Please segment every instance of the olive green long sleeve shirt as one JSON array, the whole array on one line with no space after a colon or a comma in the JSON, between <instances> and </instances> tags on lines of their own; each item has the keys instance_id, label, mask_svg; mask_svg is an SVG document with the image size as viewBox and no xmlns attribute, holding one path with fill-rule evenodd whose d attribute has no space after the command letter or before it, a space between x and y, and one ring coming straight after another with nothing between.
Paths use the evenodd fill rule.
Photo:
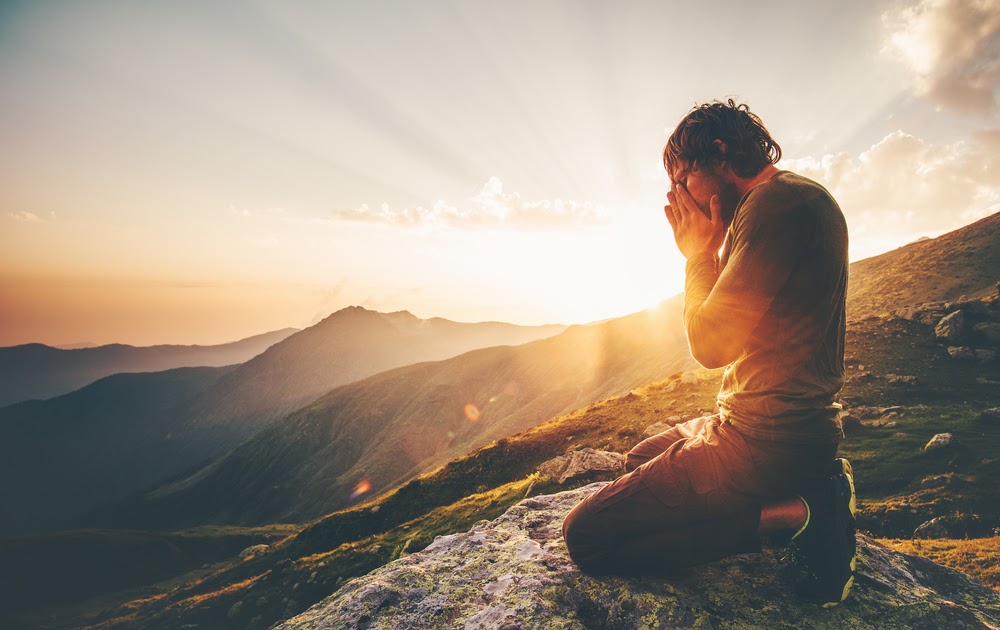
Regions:
<instances>
[{"instance_id":1,"label":"olive green long sleeve shirt","mask_svg":"<svg viewBox=\"0 0 1000 630\"><path fill-rule=\"evenodd\" d=\"M834 443L843 437L835 397L844 383L845 302L848 276L848 237L845 219L836 201L821 185L788 171L782 171L745 194L735 211L720 260L711 252L690 257L686 266L684 321L691 355L706 368L726 367L718 399L721 416L750 437L789 443Z\"/></svg>"}]
</instances>

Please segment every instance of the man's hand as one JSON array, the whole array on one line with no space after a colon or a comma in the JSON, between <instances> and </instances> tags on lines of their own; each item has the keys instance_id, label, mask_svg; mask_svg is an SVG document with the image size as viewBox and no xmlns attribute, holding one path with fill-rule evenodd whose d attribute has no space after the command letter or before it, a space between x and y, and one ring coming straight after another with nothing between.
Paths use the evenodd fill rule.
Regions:
<instances>
[{"instance_id":1,"label":"man's hand","mask_svg":"<svg viewBox=\"0 0 1000 630\"><path fill-rule=\"evenodd\" d=\"M683 185L677 185L668 192L669 205L663 206L666 216L673 230L677 246L684 257L688 258L703 252L716 253L721 247L725 239L726 227L721 217L721 205L719 195L713 195L710 201L710 213L706 213L697 203Z\"/></svg>"}]
</instances>

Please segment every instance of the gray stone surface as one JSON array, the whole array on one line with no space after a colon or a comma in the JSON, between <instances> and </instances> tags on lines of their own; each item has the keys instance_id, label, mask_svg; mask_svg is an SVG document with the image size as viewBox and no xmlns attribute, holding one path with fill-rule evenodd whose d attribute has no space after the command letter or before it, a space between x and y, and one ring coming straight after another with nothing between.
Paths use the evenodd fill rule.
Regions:
<instances>
[{"instance_id":1,"label":"gray stone surface","mask_svg":"<svg viewBox=\"0 0 1000 630\"><path fill-rule=\"evenodd\" d=\"M964 314L962 310L957 310L942 318L935 327L935 335L939 338L953 341L959 338L963 332L964 324Z\"/></svg>"},{"instance_id":2,"label":"gray stone surface","mask_svg":"<svg viewBox=\"0 0 1000 630\"><path fill-rule=\"evenodd\" d=\"M957 360L974 360L976 357L972 350L967 346L948 346L947 351L950 357Z\"/></svg>"},{"instance_id":3,"label":"gray stone surface","mask_svg":"<svg viewBox=\"0 0 1000 630\"><path fill-rule=\"evenodd\" d=\"M270 550L270 546L266 544L258 544L246 548L239 554L239 558L242 560L265 553Z\"/></svg>"},{"instance_id":4,"label":"gray stone surface","mask_svg":"<svg viewBox=\"0 0 1000 630\"><path fill-rule=\"evenodd\" d=\"M941 433L933 436L924 447L924 450L930 450L947 447L954 444L954 439L952 433Z\"/></svg>"},{"instance_id":5,"label":"gray stone surface","mask_svg":"<svg viewBox=\"0 0 1000 630\"><path fill-rule=\"evenodd\" d=\"M903 307L892 312L894 316L928 325L932 325L939 321L946 313L943 303L929 303L913 307Z\"/></svg>"},{"instance_id":6,"label":"gray stone surface","mask_svg":"<svg viewBox=\"0 0 1000 630\"><path fill-rule=\"evenodd\" d=\"M645 429L644 434L647 438L658 434L663 432L667 430L674 425L669 423L663 422L658 422L649 426Z\"/></svg>"},{"instance_id":7,"label":"gray stone surface","mask_svg":"<svg viewBox=\"0 0 1000 630\"><path fill-rule=\"evenodd\" d=\"M398 630L413 628L474 629L627 629L676 627L699 628L983 628L1000 626L1000 595L969 577L915 556L894 552L864 536L859 536L859 565L855 586L846 603L828 610L804 603L792 593L782 549L734 557L696 568L676 579L601 577L584 576L569 559L561 535L561 523L568 510L602 484L593 484L572 491L525 499L491 522L481 522L469 532L440 537L423 551L403 557L371 573L345 583L338 591L298 616L277 624L275 628L375 628Z\"/></svg>"},{"instance_id":8,"label":"gray stone surface","mask_svg":"<svg viewBox=\"0 0 1000 630\"><path fill-rule=\"evenodd\" d=\"M949 533L942 517L937 517L924 523L917 527L913 534L913 538L920 539L941 538L948 537Z\"/></svg>"},{"instance_id":9,"label":"gray stone surface","mask_svg":"<svg viewBox=\"0 0 1000 630\"><path fill-rule=\"evenodd\" d=\"M583 448L552 459L545 462L538 467L538 472L562 484L568 481L585 477L592 479L597 476L610 480L624 472L624 456L620 453L605 451L600 451L590 448Z\"/></svg>"}]
</instances>

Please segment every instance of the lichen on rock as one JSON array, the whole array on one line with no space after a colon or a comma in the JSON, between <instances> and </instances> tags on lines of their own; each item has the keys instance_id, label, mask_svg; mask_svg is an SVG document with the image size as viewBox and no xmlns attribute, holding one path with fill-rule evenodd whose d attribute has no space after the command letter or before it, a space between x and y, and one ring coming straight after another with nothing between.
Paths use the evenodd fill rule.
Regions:
<instances>
[{"instance_id":1,"label":"lichen on rock","mask_svg":"<svg viewBox=\"0 0 1000 630\"><path fill-rule=\"evenodd\" d=\"M482 521L467 532L437 538L429 547L344 584L338 591L296 617L278 624L276 628L507 628L625 629L670 627L711 628L769 627L773 628L1000 627L1000 594L967 576L924 559L891 550L864 536L858 536L859 566L854 589L846 602L829 610L802 602L793 592L782 549L731 557L671 578L592 577L581 573L568 557L561 533L561 521L574 505L604 484L596 483L571 491L525 499L492 521Z\"/></svg>"}]
</instances>

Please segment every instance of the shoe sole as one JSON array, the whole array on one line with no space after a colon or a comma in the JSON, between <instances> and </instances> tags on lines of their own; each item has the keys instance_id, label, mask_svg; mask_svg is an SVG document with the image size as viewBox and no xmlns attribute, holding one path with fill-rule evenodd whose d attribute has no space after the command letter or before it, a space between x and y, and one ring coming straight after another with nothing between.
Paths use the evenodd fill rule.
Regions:
<instances>
[{"instance_id":1,"label":"shoe sole","mask_svg":"<svg viewBox=\"0 0 1000 630\"><path fill-rule=\"evenodd\" d=\"M849 510L850 510L852 521L856 521L856 497L853 473L852 467L849 461L840 457L837 461L840 465L840 470L838 474L843 474L848 482L850 490ZM854 581L854 573L856 569L856 546L855 551L851 558L850 563L851 575L845 583L839 600L827 602L820 605L823 608L831 608L846 600L853 585Z\"/></svg>"}]
</instances>

